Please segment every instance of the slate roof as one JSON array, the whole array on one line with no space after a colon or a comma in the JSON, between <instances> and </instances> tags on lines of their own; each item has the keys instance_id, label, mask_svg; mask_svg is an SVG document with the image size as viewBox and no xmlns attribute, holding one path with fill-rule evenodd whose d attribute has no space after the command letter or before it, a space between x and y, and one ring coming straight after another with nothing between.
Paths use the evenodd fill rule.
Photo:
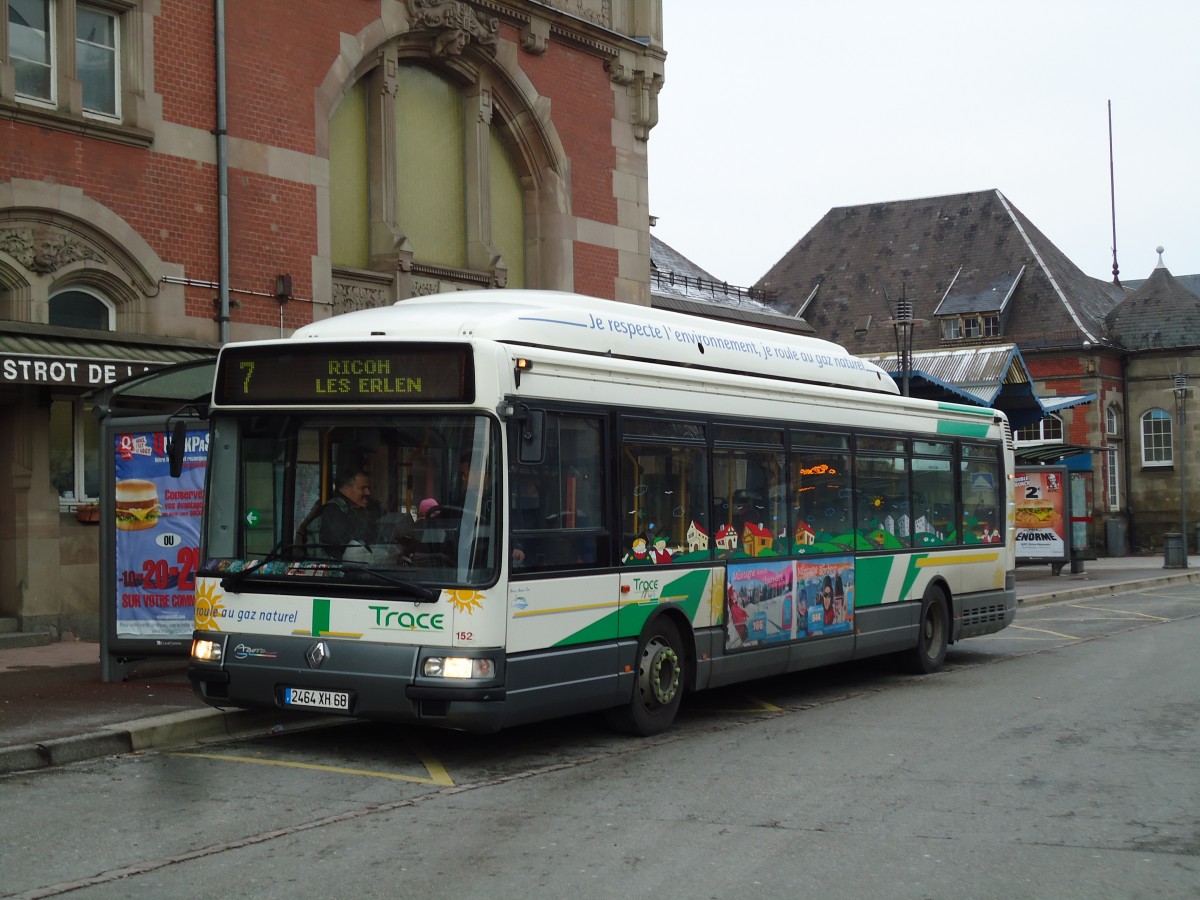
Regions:
<instances>
[{"instance_id":1,"label":"slate roof","mask_svg":"<svg viewBox=\"0 0 1200 900\"><path fill-rule=\"evenodd\" d=\"M651 235L651 290L653 306L712 319L720 319L765 327L784 332L812 334L813 328L802 319L783 315L767 303L763 292L722 282L662 241Z\"/></svg>"},{"instance_id":2,"label":"slate roof","mask_svg":"<svg viewBox=\"0 0 1200 900\"><path fill-rule=\"evenodd\" d=\"M977 305L1000 285L1016 283L999 341L1019 344L1025 351L1104 344L1104 318L1126 294L1122 287L1085 275L997 189L955 195L833 208L755 284L755 288L776 296L771 304L784 315L802 315L820 335L860 355L895 349L892 309L903 291L913 306L913 316L924 322L914 330L913 349L946 348L934 312L947 295Z\"/></svg>"},{"instance_id":3,"label":"slate roof","mask_svg":"<svg viewBox=\"0 0 1200 900\"><path fill-rule=\"evenodd\" d=\"M1200 297L1187 288L1181 280L1171 275L1163 262L1160 249L1158 266L1137 290L1121 302L1105 319L1111 338L1130 351L1157 349L1176 349L1200 347Z\"/></svg>"},{"instance_id":4,"label":"slate roof","mask_svg":"<svg viewBox=\"0 0 1200 900\"><path fill-rule=\"evenodd\" d=\"M1200 296L1200 274L1192 274L1188 275L1174 275L1175 279L1191 292ZM1131 291L1135 291L1145 283L1146 279L1122 279L1122 283L1124 287Z\"/></svg>"}]
</instances>

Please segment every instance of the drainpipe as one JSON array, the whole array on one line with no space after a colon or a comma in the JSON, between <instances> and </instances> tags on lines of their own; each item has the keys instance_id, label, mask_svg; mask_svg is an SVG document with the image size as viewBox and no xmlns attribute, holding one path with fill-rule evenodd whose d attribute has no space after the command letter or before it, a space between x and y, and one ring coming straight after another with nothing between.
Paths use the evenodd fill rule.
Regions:
<instances>
[{"instance_id":1,"label":"drainpipe","mask_svg":"<svg viewBox=\"0 0 1200 900\"><path fill-rule=\"evenodd\" d=\"M219 309L217 320L219 327L219 342L224 345L229 339L230 303L228 193L228 158L226 120L226 57L225 34L225 0L215 0L216 88L216 127L214 132L217 142L218 197Z\"/></svg>"},{"instance_id":2,"label":"drainpipe","mask_svg":"<svg viewBox=\"0 0 1200 900\"><path fill-rule=\"evenodd\" d=\"M1121 355L1123 404L1122 403L1123 431L1122 451L1126 490L1125 518L1127 523L1127 539L1130 552L1134 552L1134 511L1132 505L1132 486L1133 472L1131 465L1133 435L1131 431L1130 410L1131 405L1129 369L1130 354L1126 353Z\"/></svg>"}]
</instances>

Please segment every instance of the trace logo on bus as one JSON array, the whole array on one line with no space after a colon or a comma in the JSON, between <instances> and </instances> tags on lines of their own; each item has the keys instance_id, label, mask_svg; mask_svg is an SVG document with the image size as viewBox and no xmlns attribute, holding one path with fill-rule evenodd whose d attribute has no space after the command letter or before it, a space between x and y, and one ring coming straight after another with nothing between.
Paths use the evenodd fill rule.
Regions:
<instances>
[{"instance_id":1,"label":"trace logo on bus","mask_svg":"<svg viewBox=\"0 0 1200 900\"><path fill-rule=\"evenodd\" d=\"M372 605L368 607L374 614L374 629L383 630L396 630L441 632L445 630L444 623L445 613L415 613L410 610L396 610L384 605Z\"/></svg>"}]
</instances>

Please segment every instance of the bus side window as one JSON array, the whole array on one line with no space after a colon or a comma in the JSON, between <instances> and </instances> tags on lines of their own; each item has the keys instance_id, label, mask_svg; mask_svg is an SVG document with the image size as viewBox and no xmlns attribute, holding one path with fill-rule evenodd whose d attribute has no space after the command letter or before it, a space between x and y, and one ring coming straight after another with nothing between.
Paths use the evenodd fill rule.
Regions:
<instances>
[{"instance_id":1,"label":"bus side window","mask_svg":"<svg viewBox=\"0 0 1200 900\"><path fill-rule=\"evenodd\" d=\"M551 411L544 415L545 448L541 461L535 465L514 465L509 478L509 522L512 563L515 569L531 570L591 567L610 564L610 546L604 523L604 424L600 418Z\"/></svg>"},{"instance_id":2,"label":"bus side window","mask_svg":"<svg viewBox=\"0 0 1200 900\"><path fill-rule=\"evenodd\" d=\"M850 455L835 449L801 449L793 451L791 462L794 503L793 516L793 552L829 552L853 546L853 539L849 537L853 524L853 511L851 502Z\"/></svg>"},{"instance_id":3,"label":"bus side window","mask_svg":"<svg viewBox=\"0 0 1200 900\"><path fill-rule=\"evenodd\" d=\"M1001 543L1006 526L1001 495L1002 480L998 453L995 447L982 447L964 444L960 466L961 492L963 502L961 543Z\"/></svg>"},{"instance_id":4,"label":"bus side window","mask_svg":"<svg viewBox=\"0 0 1200 900\"><path fill-rule=\"evenodd\" d=\"M707 506L709 499L705 450L699 446L674 446L639 441L627 443L621 449L621 482L620 505L622 548L622 564L627 565L648 565L710 558L712 545Z\"/></svg>"}]
</instances>

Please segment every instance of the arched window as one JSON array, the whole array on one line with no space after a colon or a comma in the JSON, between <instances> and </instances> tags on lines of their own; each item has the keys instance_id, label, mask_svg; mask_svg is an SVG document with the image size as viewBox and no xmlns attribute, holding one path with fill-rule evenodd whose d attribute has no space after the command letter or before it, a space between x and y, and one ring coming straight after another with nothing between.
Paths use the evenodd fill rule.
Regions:
<instances>
[{"instance_id":1,"label":"arched window","mask_svg":"<svg viewBox=\"0 0 1200 900\"><path fill-rule=\"evenodd\" d=\"M1120 435L1120 428L1121 414L1120 407L1116 404L1109 404L1106 409L1105 414L1106 434L1111 437L1116 437Z\"/></svg>"},{"instance_id":2,"label":"arched window","mask_svg":"<svg viewBox=\"0 0 1200 900\"><path fill-rule=\"evenodd\" d=\"M1119 404L1108 404L1105 410L1105 431L1108 439L1107 451L1104 455L1104 471L1106 496L1109 509L1114 512L1120 509L1120 460L1121 410Z\"/></svg>"},{"instance_id":3,"label":"arched window","mask_svg":"<svg viewBox=\"0 0 1200 900\"><path fill-rule=\"evenodd\" d=\"M1064 433L1062 420L1052 413L1036 423L1019 428L1014 435L1016 444L1021 445L1062 443Z\"/></svg>"},{"instance_id":4,"label":"arched window","mask_svg":"<svg viewBox=\"0 0 1200 900\"><path fill-rule=\"evenodd\" d=\"M114 313L112 304L105 298L89 290L74 288L57 292L49 298L49 308L48 325L110 331L114 325Z\"/></svg>"},{"instance_id":5,"label":"arched window","mask_svg":"<svg viewBox=\"0 0 1200 900\"><path fill-rule=\"evenodd\" d=\"M1173 465L1173 438L1172 419L1164 409L1152 408L1141 416L1142 453L1142 464L1147 467L1168 466Z\"/></svg>"},{"instance_id":6,"label":"arched window","mask_svg":"<svg viewBox=\"0 0 1200 900\"><path fill-rule=\"evenodd\" d=\"M346 92L329 120L331 260L335 268L370 269L382 253L411 253L412 265L488 276L502 261L507 287L525 287L525 191L504 112L491 91L453 79L427 66L400 59L388 75L376 67ZM389 226L403 241L402 249L389 246L385 237ZM371 97L386 96L386 106Z\"/></svg>"}]
</instances>

